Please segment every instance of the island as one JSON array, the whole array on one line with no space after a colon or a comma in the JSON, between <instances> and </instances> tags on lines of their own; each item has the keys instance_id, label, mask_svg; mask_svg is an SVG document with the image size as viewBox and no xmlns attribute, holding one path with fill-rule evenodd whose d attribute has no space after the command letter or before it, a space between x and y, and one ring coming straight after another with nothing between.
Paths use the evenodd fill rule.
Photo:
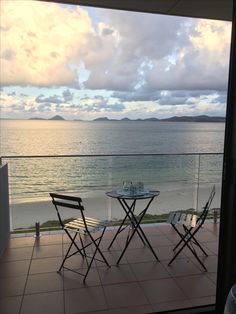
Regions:
<instances>
[{"instance_id":1,"label":"island","mask_svg":"<svg viewBox=\"0 0 236 314\"><path fill-rule=\"evenodd\" d=\"M54 120L61 121L65 120L62 116L58 115L54 116L48 119L44 118L36 117L31 118L28 120Z\"/></svg>"},{"instance_id":2,"label":"island","mask_svg":"<svg viewBox=\"0 0 236 314\"><path fill-rule=\"evenodd\" d=\"M217 116L219 117L215 116L200 115L198 116L175 116L168 118L163 119L159 119L155 117L152 117L143 119L137 118L139 119L130 119L126 117L121 119L110 119L107 117L102 117L94 119L93 121L137 121L164 122L225 122L225 117Z\"/></svg>"}]
</instances>

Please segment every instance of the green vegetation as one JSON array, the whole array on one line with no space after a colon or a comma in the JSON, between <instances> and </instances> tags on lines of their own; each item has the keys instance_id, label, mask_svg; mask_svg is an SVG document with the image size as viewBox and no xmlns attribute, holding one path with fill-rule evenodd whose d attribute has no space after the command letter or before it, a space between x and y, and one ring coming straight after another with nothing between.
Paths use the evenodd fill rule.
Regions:
<instances>
[{"instance_id":1,"label":"green vegetation","mask_svg":"<svg viewBox=\"0 0 236 314\"><path fill-rule=\"evenodd\" d=\"M142 224L146 224L161 223L166 222L167 219L169 215L169 213L165 213L163 214L147 214L143 217L142 222ZM60 230L62 228L61 227L58 220L50 220L40 225L40 230L41 232L46 231ZM22 228L16 229L11 233L33 233L35 232L35 228L36 227L32 226L28 228ZM119 226L122 221L123 220L112 220L114 221L109 221L108 224L110 226ZM183 213L191 213L195 210L191 208L189 209L180 211ZM209 213L207 219L212 219L214 214L210 213ZM69 218L65 220L64 219L64 224L73 219L74 218ZM125 224L129 224L129 220L127 220ZM140 216L136 216L137 220Z\"/></svg>"}]
</instances>

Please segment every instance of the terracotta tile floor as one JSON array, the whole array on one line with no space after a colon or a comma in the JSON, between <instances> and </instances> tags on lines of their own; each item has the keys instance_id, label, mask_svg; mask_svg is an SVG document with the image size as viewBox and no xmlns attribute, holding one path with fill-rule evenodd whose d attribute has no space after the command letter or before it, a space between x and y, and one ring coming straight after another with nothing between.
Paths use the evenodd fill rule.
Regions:
<instances>
[{"instance_id":1,"label":"terracotta tile floor","mask_svg":"<svg viewBox=\"0 0 236 314\"><path fill-rule=\"evenodd\" d=\"M214 303L215 298L216 282L218 235L218 225L208 221L198 236L208 254L208 258L200 255L209 271L205 273L198 262L186 248L169 267L168 262L172 255L172 248L178 239L174 231L169 225L162 224L142 226L161 262L157 262L148 248L144 247L140 239L135 236L129 248L122 259L120 265L115 265L125 241L125 232L119 236L109 252L107 248L114 234L114 230L108 230L101 245L102 249L112 268L107 268L105 264L95 261L84 286L81 276L66 270L59 275L56 271L69 244L67 237L61 233L43 234L38 240L32 236L11 238L8 248L0 259L0 312L6 314L64 314L91 313L104 314L147 313ZM74 256L66 263L69 267L82 269L86 266L80 256Z\"/></svg>"}]
</instances>

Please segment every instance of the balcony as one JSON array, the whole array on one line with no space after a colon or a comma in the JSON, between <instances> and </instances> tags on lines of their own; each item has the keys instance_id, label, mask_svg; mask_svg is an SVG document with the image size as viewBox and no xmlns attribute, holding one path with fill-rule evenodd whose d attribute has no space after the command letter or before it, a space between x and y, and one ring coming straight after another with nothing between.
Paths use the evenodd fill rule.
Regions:
<instances>
[{"instance_id":1,"label":"balcony","mask_svg":"<svg viewBox=\"0 0 236 314\"><path fill-rule=\"evenodd\" d=\"M201 257L208 270L206 273L188 250L184 250L170 267L168 263L173 254L172 250L178 239L173 229L163 221L170 210L194 208L201 209L213 184L217 186L217 194L212 207L219 207L222 158L222 154L182 154L177 155L130 155L102 156L4 157L9 164L10 173L9 178L10 184L12 236L7 249L0 259L0 307L4 313L18 314L33 313L101 313L147 313L212 304L215 302L219 226L210 215L197 237L208 253L208 257ZM124 179L140 180L140 176L147 187L160 189L161 193L156 199L149 212L151 218L143 227L160 261L156 262L152 254L137 237L133 239L119 266L116 263L125 241L125 231L121 233L110 250L107 249L117 227L109 227L101 246L104 253L112 267L108 269L102 264L95 262L84 286L80 276L68 271L59 274L56 272L68 245L68 240L51 221L56 219L55 211L49 201L48 192L54 191L72 194L82 194L85 208L89 216L94 215L116 224L122 216L122 211L118 204L105 196L105 191L119 187ZM80 258L76 256L68 261L73 269L83 268ZM35 238L33 230L35 222L41 222L41 237ZM24 177L25 172L32 173L32 177ZM103 172L99 172L102 166Z\"/></svg>"},{"instance_id":2,"label":"balcony","mask_svg":"<svg viewBox=\"0 0 236 314\"><path fill-rule=\"evenodd\" d=\"M112 265L110 269L97 262L89 273L86 285L83 285L81 276L69 271L60 274L56 272L68 244L67 239L62 233L54 233L44 234L38 239L29 234L27 237L12 237L9 243L9 247L0 261L0 306L2 313L9 314L43 313L48 314L59 313L98 313L103 314L112 313L147 313L215 303L218 237L219 225L209 220L201 231L198 238L207 250L208 257L202 257L209 272L204 272L194 257L186 249L171 266L167 265L172 255L172 249L177 239L176 235L171 227L164 223L143 226L147 235L160 259L160 262L156 262L153 257L138 238L134 238L119 267L115 265L126 235L122 233L109 252L107 248L108 244L113 235L114 228L107 231L101 247L109 262ZM76 256L69 261L71 267L77 270L80 264L82 268L80 257Z\"/></svg>"}]
</instances>

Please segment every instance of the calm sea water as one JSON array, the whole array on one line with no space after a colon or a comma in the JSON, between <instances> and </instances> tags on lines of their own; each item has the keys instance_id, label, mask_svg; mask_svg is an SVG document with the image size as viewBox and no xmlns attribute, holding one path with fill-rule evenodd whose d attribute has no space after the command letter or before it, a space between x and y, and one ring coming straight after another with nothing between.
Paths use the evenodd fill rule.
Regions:
<instances>
[{"instance_id":1,"label":"calm sea water","mask_svg":"<svg viewBox=\"0 0 236 314\"><path fill-rule=\"evenodd\" d=\"M58 121L10 120L1 120L1 155L47 155L70 154L109 154L132 153L210 153L218 153L223 151L224 131L225 126L224 123L185 123L163 122L116 121L102 122Z\"/></svg>"},{"instance_id":2,"label":"calm sea water","mask_svg":"<svg viewBox=\"0 0 236 314\"><path fill-rule=\"evenodd\" d=\"M225 125L221 123L193 123L116 121L104 122L56 121L37 121L29 120L25 121L1 120L1 155L6 156L56 155L69 154L87 154L91 155L110 154L128 154L132 153L149 154L219 153L223 153L224 129ZM187 187L197 182L206 183L219 182L221 177L222 163L222 155L204 155L200 157L196 155L169 155L165 156L105 157L42 158L35 158L9 159L11 199L12 203L19 203L29 201L36 201L48 199L48 191L64 191L74 193L79 192L88 194L106 190L111 187L121 185L123 180L142 181L149 186L160 186L166 189L173 189L183 185Z\"/></svg>"}]
</instances>

